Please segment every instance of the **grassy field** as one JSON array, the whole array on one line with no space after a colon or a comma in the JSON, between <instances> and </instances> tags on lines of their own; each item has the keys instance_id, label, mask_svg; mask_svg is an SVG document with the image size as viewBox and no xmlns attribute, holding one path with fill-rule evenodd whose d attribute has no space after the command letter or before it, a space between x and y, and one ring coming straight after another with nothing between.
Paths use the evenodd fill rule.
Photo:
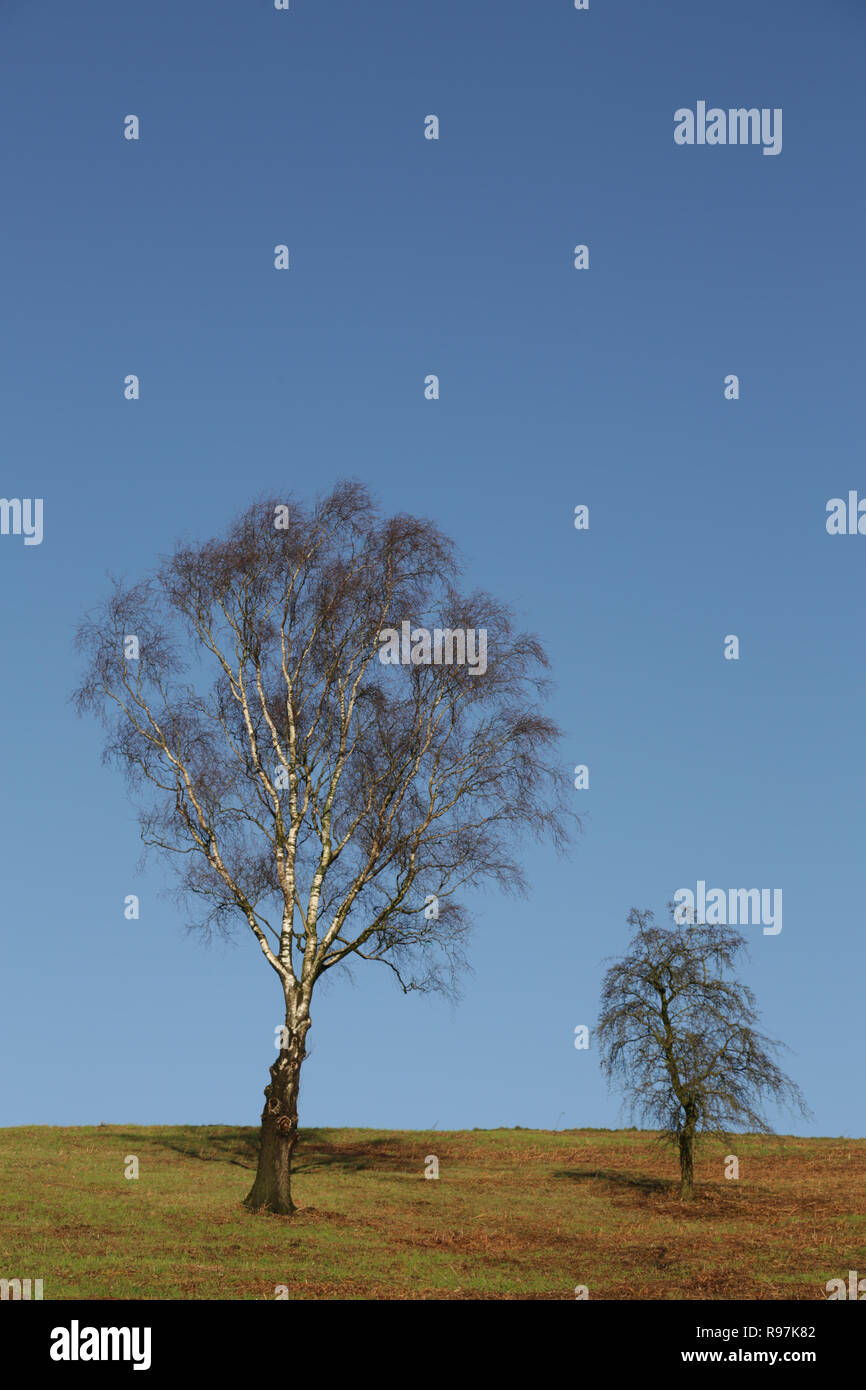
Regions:
<instances>
[{"instance_id":1,"label":"grassy field","mask_svg":"<svg viewBox=\"0 0 866 1390\"><path fill-rule=\"evenodd\" d=\"M413 1132L323 1129L303 1131L296 1162L295 1200L302 1209L294 1219L250 1215L239 1205L252 1181L257 1130L241 1128L100 1126L67 1128L31 1127L0 1130L0 1277L43 1278L45 1299L274 1299L278 1285L287 1285L290 1298L461 1299L574 1299L577 1284L599 1299L824 1299L826 1280L866 1269L866 1140L740 1137L730 1146L708 1144L698 1153L696 1201L682 1205L675 1194L676 1160L647 1131L529 1131ZM725 1152L739 1156L740 1180L724 1180ZM439 1158L439 1180L424 1179L426 1155ZM127 1154L139 1159L139 1179L123 1177Z\"/></svg>"}]
</instances>

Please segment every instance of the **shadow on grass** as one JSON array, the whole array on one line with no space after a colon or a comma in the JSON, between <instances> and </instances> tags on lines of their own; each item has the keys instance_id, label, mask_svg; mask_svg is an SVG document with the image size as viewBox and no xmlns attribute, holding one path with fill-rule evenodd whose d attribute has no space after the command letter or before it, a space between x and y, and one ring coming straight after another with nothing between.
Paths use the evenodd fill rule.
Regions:
<instances>
[{"instance_id":1,"label":"shadow on grass","mask_svg":"<svg viewBox=\"0 0 866 1390\"><path fill-rule=\"evenodd\" d=\"M147 1136L147 1142L185 1157L205 1162L222 1162L255 1169L257 1163L259 1138L257 1129L252 1131L243 1128L229 1129L215 1133L204 1126L179 1131ZM141 1144L141 1135L121 1134L117 1137L132 1145Z\"/></svg>"},{"instance_id":2,"label":"shadow on grass","mask_svg":"<svg viewBox=\"0 0 866 1390\"><path fill-rule=\"evenodd\" d=\"M313 1172L325 1168L346 1172L355 1172L373 1169L385 1170L394 1169L404 1170L406 1166L405 1148L387 1137L363 1140L352 1143L333 1144L330 1140L328 1131L301 1129L298 1146L292 1168L294 1174Z\"/></svg>"},{"instance_id":3,"label":"shadow on grass","mask_svg":"<svg viewBox=\"0 0 866 1390\"><path fill-rule=\"evenodd\" d=\"M328 1169L346 1172L355 1172L372 1169L405 1170L406 1156L401 1146L388 1138L367 1139L348 1144L333 1144L329 1131L301 1128L291 1170L295 1175ZM229 1163L255 1171L259 1150L259 1128L217 1128L191 1126L146 1136L149 1143L184 1157L204 1162ZM114 1137L129 1144L131 1153L141 1142L142 1136L121 1132Z\"/></svg>"},{"instance_id":4,"label":"shadow on grass","mask_svg":"<svg viewBox=\"0 0 866 1390\"><path fill-rule=\"evenodd\" d=\"M620 1171L591 1168L582 1170L578 1169L556 1170L552 1176L576 1182L599 1180L627 1190L649 1194L670 1195L678 1190L678 1185L670 1180L653 1178Z\"/></svg>"}]
</instances>

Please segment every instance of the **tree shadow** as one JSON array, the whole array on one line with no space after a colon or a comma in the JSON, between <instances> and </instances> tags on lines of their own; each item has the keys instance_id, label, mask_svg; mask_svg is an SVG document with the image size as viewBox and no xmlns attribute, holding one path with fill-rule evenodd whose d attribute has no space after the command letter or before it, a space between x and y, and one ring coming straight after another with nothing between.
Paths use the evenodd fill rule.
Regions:
<instances>
[{"instance_id":1,"label":"tree shadow","mask_svg":"<svg viewBox=\"0 0 866 1390\"><path fill-rule=\"evenodd\" d=\"M227 1163L254 1169L257 1163L259 1137L258 1130L222 1128L217 1132L211 1132L208 1127L202 1125L200 1134L194 1128L188 1133L163 1133L145 1136L147 1143L199 1161ZM142 1135L122 1132L115 1137L129 1144L134 1153L134 1146L142 1144Z\"/></svg>"},{"instance_id":2,"label":"tree shadow","mask_svg":"<svg viewBox=\"0 0 866 1390\"><path fill-rule=\"evenodd\" d=\"M406 1165L405 1150L388 1137L336 1144L329 1140L328 1131L308 1130L300 1130L298 1145L292 1167L293 1174L314 1172L326 1168L346 1172L355 1172L373 1169L384 1169L388 1167L387 1160L391 1158L395 1169L404 1170Z\"/></svg>"},{"instance_id":3,"label":"tree shadow","mask_svg":"<svg viewBox=\"0 0 866 1390\"><path fill-rule=\"evenodd\" d=\"M254 1171L257 1165L259 1148L259 1127L225 1127L192 1126L188 1127L167 1127L166 1131L146 1135L114 1130L112 1137L129 1146L128 1151L135 1154L145 1138L147 1143L193 1160L233 1164ZM389 1137L364 1139L351 1143L335 1143L331 1137L334 1131L300 1128L291 1172L296 1175L328 1169L350 1173L373 1169L403 1171L406 1167L405 1149Z\"/></svg>"},{"instance_id":4,"label":"tree shadow","mask_svg":"<svg viewBox=\"0 0 866 1390\"><path fill-rule=\"evenodd\" d=\"M647 1177L642 1175L613 1170L591 1168L582 1170L578 1169L557 1170L553 1173L554 1177L578 1182L598 1180L631 1191L641 1192L647 1194L670 1195L678 1191L678 1184L670 1180Z\"/></svg>"}]
</instances>

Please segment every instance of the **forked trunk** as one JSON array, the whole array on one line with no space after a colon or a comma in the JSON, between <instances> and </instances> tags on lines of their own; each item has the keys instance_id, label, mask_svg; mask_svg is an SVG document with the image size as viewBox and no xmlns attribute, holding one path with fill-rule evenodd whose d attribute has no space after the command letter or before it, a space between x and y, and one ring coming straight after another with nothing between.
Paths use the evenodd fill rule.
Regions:
<instances>
[{"instance_id":1,"label":"forked trunk","mask_svg":"<svg viewBox=\"0 0 866 1390\"><path fill-rule=\"evenodd\" d=\"M301 1065L305 1056L304 1041L309 1023L301 1030L290 1032L287 1043L270 1069L271 1081L265 1089L266 1102L261 1118L260 1146L256 1179L243 1204L251 1211L266 1211L289 1216L296 1210L291 1196L291 1165L298 1134L298 1099Z\"/></svg>"}]
</instances>

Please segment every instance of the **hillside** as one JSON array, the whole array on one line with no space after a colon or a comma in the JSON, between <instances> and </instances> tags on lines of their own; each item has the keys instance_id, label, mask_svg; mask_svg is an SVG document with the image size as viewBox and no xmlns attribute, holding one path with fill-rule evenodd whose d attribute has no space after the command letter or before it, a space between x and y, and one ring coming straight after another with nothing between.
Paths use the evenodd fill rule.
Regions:
<instances>
[{"instance_id":1,"label":"hillside","mask_svg":"<svg viewBox=\"0 0 866 1390\"><path fill-rule=\"evenodd\" d=\"M675 1196L676 1158L644 1130L410 1132L338 1129L303 1130L296 1163L295 1199L302 1208L295 1220L250 1215L239 1205L251 1183L257 1130L232 1127L112 1127L25 1127L0 1130L0 1277L43 1278L45 1298L273 1299L282 1284L292 1298L464 1298L573 1299L579 1284L595 1299L824 1299L826 1281L866 1267L866 1140L743 1137L727 1147L708 1143L697 1156L697 1200L688 1207ZM724 1179L725 1152L739 1157L740 1179ZM438 1157L439 1180L424 1179L426 1156ZM139 1178L123 1177L129 1155L139 1159Z\"/></svg>"}]
</instances>

